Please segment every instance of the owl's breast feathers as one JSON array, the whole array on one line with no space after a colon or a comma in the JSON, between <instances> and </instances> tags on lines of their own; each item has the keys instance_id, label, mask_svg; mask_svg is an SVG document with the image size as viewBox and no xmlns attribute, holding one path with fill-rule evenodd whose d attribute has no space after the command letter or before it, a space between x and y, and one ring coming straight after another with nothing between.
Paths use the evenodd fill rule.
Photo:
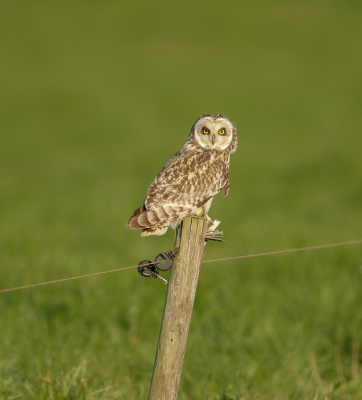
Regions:
<instances>
[{"instance_id":1,"label":"owl's breast feathers","mask_svg":"<svg viewBox=\"0 0 362 400\"><path fill-rule=\"evenodd\" d=\"M170 223L195 212L222 189L225 197L228 193L229 183L228 173L229 169L229 158L225 159L219 152L213 150L200 152L196 151L187 151L182 149L169 159L148 189L148 193L142 206L135 210L126 227L128 229L147 229L141 235L154 234L164 234Z\"/></svg>"}]
</instances>

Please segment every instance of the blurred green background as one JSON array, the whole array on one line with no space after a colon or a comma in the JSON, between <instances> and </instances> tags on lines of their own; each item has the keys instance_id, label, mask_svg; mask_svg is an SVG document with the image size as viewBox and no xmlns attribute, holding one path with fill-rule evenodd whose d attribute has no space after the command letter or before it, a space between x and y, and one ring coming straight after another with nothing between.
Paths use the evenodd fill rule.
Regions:
<instances>
[{"instance_id":1,"label":"blurred green background","mask_svg":"<svg viewBox=\"0 0 362 400\"><path fill-rule=\"evenodd\" d=\"M165 162L182 146L196 117L204 113L224 113L238 128L239 146L231 161L229 197L216 196L209 215L222 221L225 243L207 243L205 260L350 240L362 238L362 3L355 1L187 1L179 2L54 1L0 2L0 289L129 266L173 247L173 231L161 237L140 238L140 231L127 231L123 228L134 209L142 203L148 187ZM306 252L206 264L202 266L179 391L179 399L362 399L362 244ZM146 280L131 270L0 295L0 399L147 399L165 297L165 286L159 281Z\"/></svg>"}]
</instances>

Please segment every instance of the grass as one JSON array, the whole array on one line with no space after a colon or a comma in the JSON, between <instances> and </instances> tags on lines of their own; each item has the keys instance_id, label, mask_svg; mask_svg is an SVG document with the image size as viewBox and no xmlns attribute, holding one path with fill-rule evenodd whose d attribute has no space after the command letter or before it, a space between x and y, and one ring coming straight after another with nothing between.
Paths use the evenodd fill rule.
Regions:
<instances>
[{"instance_id":1,"label":"grass","mask_svg":"<svg viewBox=\"0 0 362 400\"><path fill-rule=\"evenodd\" d=\"M0 16L0 102L1 112L0 157L0 289L134 265L172 247L174 234L145 238L122 228L135 208L140 205L150 184L165 162L182 145L194 120L202 113L224 113L238 126L239 149L231 158L230 196L217 195L209 215L222 221L226 243L206 245L206 259L211 259L357 239L362 238L362 151L361 6L356 2L256 2L157 2L36 2L3 4ZM235 400L264 399L360 399L362 395L361 365L362 319L362 246L356 245L291 254L207 264L202 267L180 385L179 399ZM0 399L147 399L165 294L163 283L144 279L132 270L0 295Z\"/></svg>"}]
</instances>

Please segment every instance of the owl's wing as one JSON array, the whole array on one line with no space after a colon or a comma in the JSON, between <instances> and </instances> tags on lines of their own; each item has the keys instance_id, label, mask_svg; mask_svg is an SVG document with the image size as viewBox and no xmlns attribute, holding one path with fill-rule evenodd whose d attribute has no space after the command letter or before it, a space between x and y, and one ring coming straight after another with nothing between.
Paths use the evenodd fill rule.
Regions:
<instances>
[{"instance_id":1,"label":"owl's wing","mask_svg":"<svg viewBox=\"0 0 362 400\"><path fill-rule=\"evenodd\" d=\"M208 152L199 153L188 153L182 154L176 153L165 165L155 180L150 186L144 204L147 209L154 209L162 206L166 204L181 206L190 210L200 207L227 185L228 188L228 168L226 164L220 160L216 159Z\"/></svg>"}]
</instances>

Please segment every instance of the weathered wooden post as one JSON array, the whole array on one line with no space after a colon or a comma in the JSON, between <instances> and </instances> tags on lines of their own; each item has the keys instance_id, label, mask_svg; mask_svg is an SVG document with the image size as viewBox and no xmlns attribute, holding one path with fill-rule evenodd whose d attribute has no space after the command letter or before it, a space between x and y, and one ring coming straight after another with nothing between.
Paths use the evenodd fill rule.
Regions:
<instances>
[{"instance_id":1,"label":"weathered wooden post","mask_svg":"<svg viewBox=\"0 0 362 400\"><path fill-rule=\"evenodd\" d=\"M209 223L207 219L192 216L184 218L181 226L177 229L176 234L175 246L180 248L171 271L168 286L160 334L149 395L149 400L173 400L177 398L179 384L193 307L203 253L206 233Z\"/></svg>"}]
</instances>

